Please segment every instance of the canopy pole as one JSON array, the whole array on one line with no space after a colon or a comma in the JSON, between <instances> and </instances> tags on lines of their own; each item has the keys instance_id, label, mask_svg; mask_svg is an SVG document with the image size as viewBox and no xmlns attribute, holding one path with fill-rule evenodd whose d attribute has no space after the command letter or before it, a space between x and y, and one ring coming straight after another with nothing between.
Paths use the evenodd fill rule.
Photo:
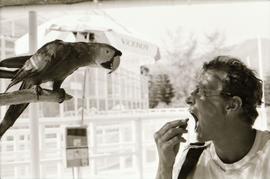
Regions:
<instances>
[{"instance_id":1,"label":"canopy pole","mask_svg":"<svg viewBox=\"0 0 270 179\"><path fill-rule=\"evenodd\" d=\"M31 170L32 178L35 179L39 179L40 177L40 161L39 142L39 129L38 110L38 105L37 103L33 103L29 105L29 113L30 125L31 153ZM29 53L33 53L36 51L37 47L37 16L35 11L30 11L29 14Z\"/></svg>"}]
</instances>

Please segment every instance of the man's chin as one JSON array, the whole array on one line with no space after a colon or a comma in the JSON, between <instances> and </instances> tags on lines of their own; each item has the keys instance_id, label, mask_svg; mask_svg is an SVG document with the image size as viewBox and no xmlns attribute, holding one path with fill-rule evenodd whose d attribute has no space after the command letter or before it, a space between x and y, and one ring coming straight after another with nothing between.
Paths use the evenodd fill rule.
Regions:
<instances>
[{"instance_id":1,"label":"man's chin","mask_svg":"<svg viewBox=\"0 0 270 179\"><path fill-rule=\"evenodd\" d=\"M202 135L203 134L198 131L196 131L195 135L196 133L196 138L197 142L205 142L208 140Z\"/></svg>"},{"instance_id":2,"label":"man's chin","mask_svg":"<svg viewBox=\"0 0 270 179\"><path fill-rule=\"evenodd\" d=\"M208 141L203 138L199 137L198 137L196 138L197 142L198 142L202 143Z\"/></svg>"}]
</instances>

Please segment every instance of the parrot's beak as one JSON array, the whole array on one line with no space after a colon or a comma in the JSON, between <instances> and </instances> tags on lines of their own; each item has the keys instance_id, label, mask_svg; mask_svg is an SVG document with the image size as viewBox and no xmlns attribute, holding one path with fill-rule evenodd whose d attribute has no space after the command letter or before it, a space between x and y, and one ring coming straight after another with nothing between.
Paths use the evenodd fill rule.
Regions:
<instances>
[{"instance_id":1,"label":"parrot's beak","mask_svg":"<svg viewBox=\"0 0 270 179\"><path fill-rule=\"evenodd\" d=\"M113 57L112 56L111 60L108 61L100 64L102 67L107 69L112 70L107 74L111 74L113 72L119 67L120 63L120 57L122 54L122 52L118 50L116 50Z\"/></svg>"},{"instance_id":2,"label":"parrot's beak","mask_svg":"<svg viewBox=\"0 0 270 179\"><path fill-rule=\"evenodd\" d=\"M122 52L118 50L115 52L115 56L121 56L122 54Z\"/></svg>"},{"instance_id":3,"label":"parrot's beak","mask_svg":"<svg viewBox=\"0 0 270 179\"><path fill-rule=\"evenodd\" d=\"M116 56L113 58L112 66L111 67L111 71L107 74L110 74L118 68L120 64L120 56Z\"/></svg>"}]
</instances>

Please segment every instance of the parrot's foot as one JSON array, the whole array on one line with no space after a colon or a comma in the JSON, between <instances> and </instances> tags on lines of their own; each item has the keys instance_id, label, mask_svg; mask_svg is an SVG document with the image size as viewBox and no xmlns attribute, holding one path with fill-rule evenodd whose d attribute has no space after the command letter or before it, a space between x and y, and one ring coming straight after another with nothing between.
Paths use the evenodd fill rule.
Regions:
<instances>
[{"instance_id":1,"label":"parrot's foot","mask_svg":"<svg viewBox=\"0 0 270 179\"><path fill-rule=\"evenodd\" d=\"M36 93L37 97L37 100L39 100L39 96L43 94L43 89L38 85L36 85L35 88Z\"/></svg>"},{"instance_id":2,"label":"parrot's foot","mask_svg":"<svg viewBox=\"0 0 270 179\"><path fill-rule=\"evenodd\" d=\"M61 103L64 102L66 94L65 90L62 88L61 87L58 91L58 92L60 95L59 101L57 102Z\"/></svg>"}]
</instances>

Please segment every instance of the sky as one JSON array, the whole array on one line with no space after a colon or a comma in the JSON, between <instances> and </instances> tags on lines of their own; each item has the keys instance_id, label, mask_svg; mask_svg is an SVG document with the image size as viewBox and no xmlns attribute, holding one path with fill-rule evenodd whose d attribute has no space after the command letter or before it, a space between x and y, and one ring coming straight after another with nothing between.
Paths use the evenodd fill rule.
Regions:
<instances>
[{"instance_id":1,"label":"sky","mask_svg":"<svg viewBox=\"0 0 270 179\"><path fill-rule=\"evenodd\" d=\"M258 36L270 38L270 1L266 2L225 3L209 4L175 5L176 4L161 6L153 6L125 8L117 8L105 9L105 11L113 17L118 22L131 29L132 29L142 37L160 45L162 45L162 38L168 30L170 30L181 27L187 31L195 33L199 39L201 35L218 31L225 34L227 43L230 44L236 43L244 40L248 38L257 38Z\"/></svg>"},{"instance_id":2,"label":"sky","mask_svg":"<svg viewBox=\"0 0 270 179\"><path fill-rule=\"evenodd\" d=\"M172 3L168 3L148 5L149 3L145 6L141 4L124 5L114 4L110 6L100 4L95 6L92 2L84 3L80 5L74 5L42 6L38 6L38 18L43 19L50 15L55 18L61 17L61 15L79 15L77 14L91 15L90 10L99 10L105 14L118 24L133 32L135 36L154 43L162 48L168 32L173 32L180 27L183 29L183 33L189 34L193 33L195 38L199 40L199 43L203 44L204 36L218 31L225 36L225 44L230 45L241 42L247 39L260 37L265 38L270 38L270 1L248 2L218 3L193 3L181 4ZM7 16L12 16L18 18L23 15L27 17L27 13L32 7L30 6L26 7L22 6L14 9L10 11L3 9L1 14ZM69 20L68 23L72 25L74 21Z\"/></svg>"}]
</instances>

